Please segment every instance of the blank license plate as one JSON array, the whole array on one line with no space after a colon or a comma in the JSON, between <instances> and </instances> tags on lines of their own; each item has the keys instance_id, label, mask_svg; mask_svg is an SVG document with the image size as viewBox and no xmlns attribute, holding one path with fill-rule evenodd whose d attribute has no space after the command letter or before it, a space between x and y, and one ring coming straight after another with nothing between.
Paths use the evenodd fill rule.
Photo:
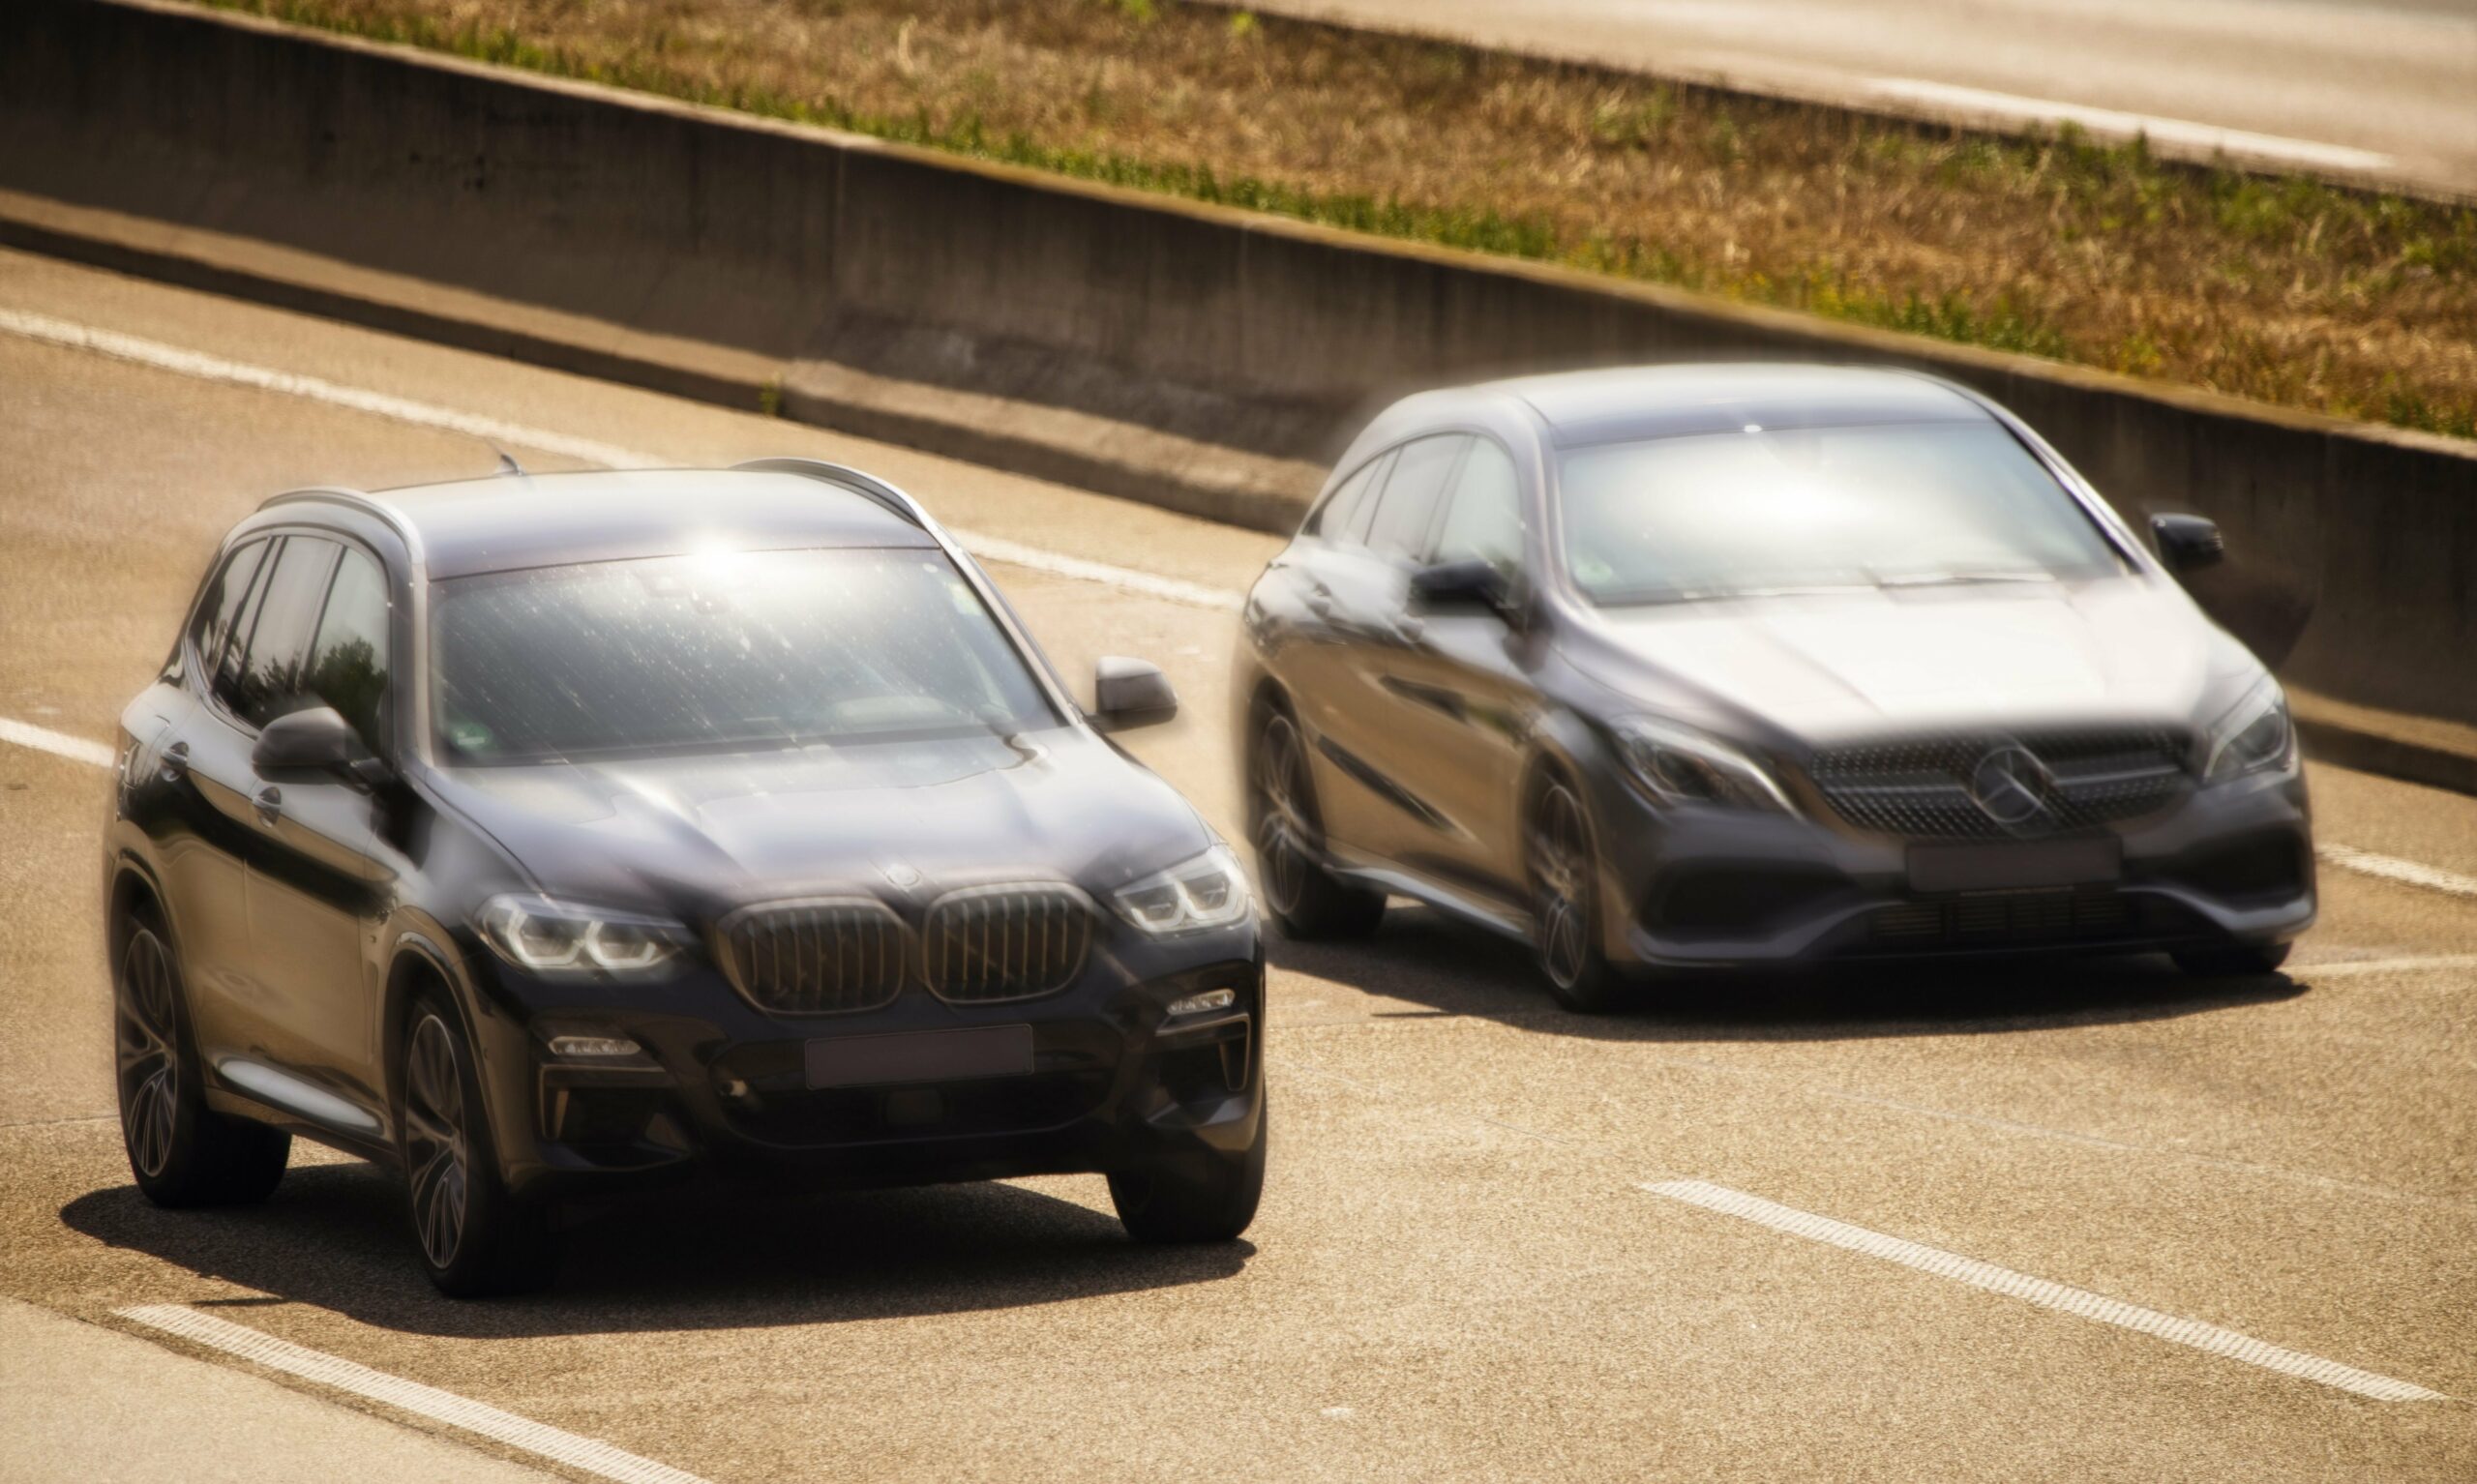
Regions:
<instances>
[{"instance_id":1,"label":"blank license plate","mask_svg":"<svg viewBox=\"0 0 2477 1484\"><path fill-rule=\"evenodd\" d=\"M1018 1024L948 1030L813 1039L804 1047L807 1086L818 1088L967 1080L1030 1074L1033 1063L1033 1033L1030 1024Z\"/></svg>"},{"instance_id":2,"label":"blank license plate","mask_svg":"<svg viewBox=\"0 0 2477 1484\"><path fill-rule=\"evenodd\" d=\"M2057 887L2116 880L2122 876L2121 843L2113 837L2098 839L1942 846L1912 846L1907 853L1910 887L1922 893Z\"/></svg>"}]
</instances>

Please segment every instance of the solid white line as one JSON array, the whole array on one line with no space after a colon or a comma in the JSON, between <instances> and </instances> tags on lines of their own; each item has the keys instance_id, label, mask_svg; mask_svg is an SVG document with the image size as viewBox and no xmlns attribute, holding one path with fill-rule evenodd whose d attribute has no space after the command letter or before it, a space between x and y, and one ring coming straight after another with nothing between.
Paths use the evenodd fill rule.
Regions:
<instances>
[{"instance_id":1,"label":"solid white line","mask_svg":"<svg viewBox=\"0 0 2477 1484\"><path fill-rule=\"evenodd\" d=\"M2317 962L2289 965L2289 974L2313 979L2340 975L2426 972L2477 967L2477 955L2443 955L2369 960Z\"/></svg>"},{"instance_id":2,"label":"solid white line","mask_svg":"<svg viewBox=\"0 0 2477 1484\"><path fill-rule=\"evenodd\" d=\"M1918 79L1874 77L1865 84L1877 96L1925 105L2037 122L2071 122L2098 134L2130 138L2136 134L2182 148L2284 160L2320 168L2371 172L2389 171L2398 162L2390 155L2344 146L2229 129L2195 121L2152 116Z\"/></svg>"},{"instance_id":3,"label":"solid white line","mask_svg":"<svg viewBox=\"0 0 2477 1484\"><path fill-rule=\"evenodd\" d=\"M34 312L0 310L0 331L199 379L292 396L413 425L463 433L496 444L514 444L615 468L666 467L674 462L659 455L228 359ZM951 528L948 532L977 556L1181 604L1236 611L1243 601L1238 593Z\"/></svg>"},{"instance_id":4,"label":"solid white line","mask_svg":"<svg viewBox=\"0 0 2477 1484\"><path fill-rule=\"evenodd\" d=\"M410 1381L178 1305L149 1305L117 1310L120 1317L283 1372L465 1430L595 1476L627 1484L706 1484L699 1476L437 1388Z\"/></svg>"},{"instance_id":5,"label":"solid white line","mask_svg":"<svg viewBox=\"0 0 2477 1484\"><path fill-rule=\"evenodd\" d=\"M1822 1216L1704 1181L1681 1180L1641 1185L1646 1191L1798 1236L1849 1250L2088 1320L2123 1327L2210 1353L2381 1401L2442 1401L2450 1398L2424 1387L2283 1348L2202 1321L2176 1317Z\"/></svg>"},{"instance_id":6,"label":"solid white line","mask_svg":"<svg viewBox=\"0 0 2477 1484\"><path fill-rule=\"evenodd\" d=\"M2477 898L2477 877L2392 856L2384 855L2339 844L2317 844L2315 854L2323 861L2353 872L2465 898Z\"/></svg>"},{"instance_id":7,"label":"solid white line","mask_svg":"<svg viewBox=\"0 0 2477 1484\"><path fill-rule=\"evenodd\" d=\"M0 718L0 741L45 752L99 767L111 768L118 760L110 748L99 743L25 723Z\"/></svg>"}]
</instances>

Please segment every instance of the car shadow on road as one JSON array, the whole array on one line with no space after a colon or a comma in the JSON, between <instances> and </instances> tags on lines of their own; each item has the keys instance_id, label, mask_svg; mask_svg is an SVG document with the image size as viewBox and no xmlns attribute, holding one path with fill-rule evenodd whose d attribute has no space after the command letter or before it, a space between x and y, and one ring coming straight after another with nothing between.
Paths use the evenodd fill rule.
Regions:
<instances>
[{"instance_id":1,"label":"car shadow on road","mask_svg":"<svg viewBox=\"0 0 2477 1484\"><path fill-rule=\"evenodd\" d=\"M603 1212L570 1230L557 1284L545 1294L464 1303L439 1296L418 1270L398 1185L387 1172L361 1163L304 1165L297 1163L264 1206L181 1211L155 1208L132 1185L92 1192L70 1202L59 1213L70 1229L219 1280L396 1331L451 1337L517 1337L815 1324L999 1310L1209 1282L1237 1275L1255 1249L1248 1243L1159 1249L1132 1244L1113 1216L1014 1184L985 1183L767 1199L726 1190L684 1194Z\"/></svg>"},{"instance_id":2,"label":"car shadow on road","mask_svg":"<svg viewBox=\"0 0 2477 1484\"><path fill-rule=\"evenodd\" d=\"M2283 974L2207 979L2187 977L2162 955L1969 960L1848 965L1809 970L1685 974L1651 981L1638 989L1625 1009L1606 1016L1574 1015L1555 1005L1526 946L1397 900L1374 939L1345 943L1301 943L1271 935L1268 956L1273 967L1426 1007L1421 1011L1377 1010L1377 1016L1457 1015L1490 1019L1543 1032L1623 1041L1798 1041L2017 1032L2163 1020L2294 998L2307 988ZM1281 1000L1269 1006L1277 1025Z\"/></svg>"}]
</instances>

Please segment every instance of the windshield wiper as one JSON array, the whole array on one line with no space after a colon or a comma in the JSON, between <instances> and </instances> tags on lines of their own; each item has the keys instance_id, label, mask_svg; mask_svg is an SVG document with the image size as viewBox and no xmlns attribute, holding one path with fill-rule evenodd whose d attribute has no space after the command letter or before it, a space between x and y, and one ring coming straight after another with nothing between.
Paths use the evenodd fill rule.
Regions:
<instances>
[{"instance_id":1,"label":"windshield wiper","mask_svg":"<svg viewBox=\"0 0 2477 1484\"><path fill-rule=\"evenodd\" d=\"M1910 587L1993 583L2055 582L2058 579L2055 574L2042 569L1948 569L1918 572L1885 574L1868 571L1868 575L1879 587Z\"/></svg>"}]
</instances>

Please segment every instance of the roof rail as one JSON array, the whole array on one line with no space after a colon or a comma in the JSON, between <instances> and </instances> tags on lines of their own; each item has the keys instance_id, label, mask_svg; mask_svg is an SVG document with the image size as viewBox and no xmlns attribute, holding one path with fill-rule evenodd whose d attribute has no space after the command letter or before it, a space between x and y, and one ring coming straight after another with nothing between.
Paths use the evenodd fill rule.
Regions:
<instances>
[{"instance_id":1,"label":"roof rail","mask_svg":"<svg viewBox=\"0 0 2477 1484\"><path fill-rule=\"evenodd\" d=\"M745 461L731 466L734 472L769 472L796 475L844 486L875 501L907 522L932 532L937 528L923 508L906 492L884 480L853 468L815 459L781 457Z\"/></svg>"}]
</instances>

